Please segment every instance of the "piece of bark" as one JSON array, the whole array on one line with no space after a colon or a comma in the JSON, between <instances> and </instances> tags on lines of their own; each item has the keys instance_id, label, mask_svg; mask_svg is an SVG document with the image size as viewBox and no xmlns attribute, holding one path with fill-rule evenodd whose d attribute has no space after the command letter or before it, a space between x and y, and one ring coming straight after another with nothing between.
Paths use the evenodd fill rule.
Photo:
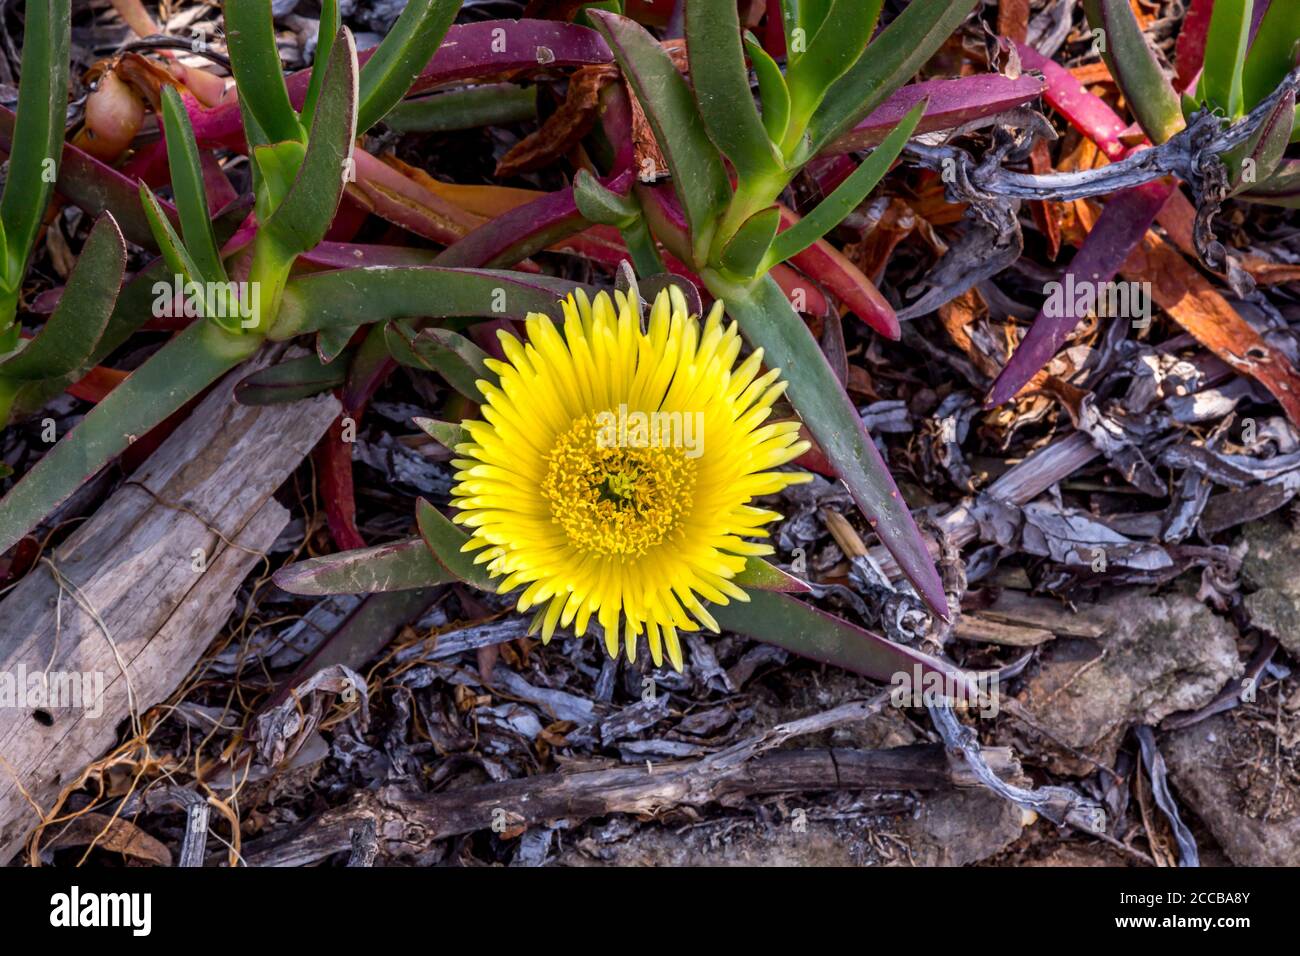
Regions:
<instances>
[{"instance_id":1,"label":"piece of bark","mask_svg":"<svg viewBox=\"0 0 1300 956\"><path fill-rule=\"evenodd\" d=\"M963 615L954 626L953 635L960 639L973 642L997 644L1003 646L1031 647L1045 643L1053 639L1055 635L1051 631L1033 627L1026 627L987 619L979 612L968 615Z\"/></svg>"},{"instance_id":2,"label":"piece of bark","mask_svg":"<svg viewBox=\"0 0 1300 956\"><path fill-rule=\"evenodd\" d=\"M352 833L372 822L380 845L389 855L419 852L437 840L490 828L509 837L548 820L598 817L614 813L651 814L678 806L695 806L753 795L841 790L942 790L979 785L962 767L952 768L943 746L929 744L870 751L829 749L775 751L744 761L729 761L721 753L692 762L569 773L553 773L437 793L415 792L394 786L357 793L350 804L327 811L302 827L245 848L244 858L250 866L303 866L352 847ZM1000 777L1019 778L1021 768L1009 748L991 747L983 754Z\"/></svg>"},{"instance_id":3,"label":"piece of bark","mask_svg":"<svg viewBox=\"0 0 1300 956\"><path fill-rule=\"evenodd\" d=\"M88 693L53 706L26 693L0 709L0 865L8 861L65 792L75 789L83 770L116 742L125 717L139 715L175 690L233 610L235 591L288 522L288 512L270 497L309 452L338 412L338 401L328 395L289 405L245 407L234 402L233 387L251 369L247 366L228 375L132 477L0 603L0 695L4 674L24 677L22 692L48 672L51 688L79 683ZM284 351L275 347L260 360Z\"/></svg>"}]
</instances>

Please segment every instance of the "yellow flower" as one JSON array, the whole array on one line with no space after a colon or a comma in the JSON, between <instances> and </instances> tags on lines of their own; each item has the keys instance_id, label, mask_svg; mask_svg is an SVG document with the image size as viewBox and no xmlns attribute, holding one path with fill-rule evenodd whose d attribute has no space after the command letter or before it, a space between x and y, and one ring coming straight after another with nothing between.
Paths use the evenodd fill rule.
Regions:
<instances>
[{"instance_id":1,"label":"yellow flower","mask_svg":"<svg viewBox=\"0 0 1300 956\"><path fill-rule=\"evenodd\" d=\"M623 294L600 293L592 303L581 291L563 302L563 334L546 315L529 315L526 344L501 332L505 361L488 361L500 385L479 380L484 420L463 423L473 441L456 446L455 521L473 531L463 551L475 551L503 594L522 585L518 609L537 608L532 627L548 642L558 623L583 635L593 614L602 627L609 654L617 656L621 626L628 659L634 661L638 637L644 632L655 664L662 664L663 647L678 670L683 662L677 632L719 628L703 602L746 601L746 593L732 581L750 557L771 554L771 546L747 539L768 536L763 526L781 516L750 501L811 478L807 473L772 471L806 451L796 422L764 423L785 387L775 369L760 376L761 349L736 366L742 343L734 322L724 328L722 303L716 304L703 325L687 309L681 290L671 287L658 295L645 327Z\"/></svg>"}]
</instances>

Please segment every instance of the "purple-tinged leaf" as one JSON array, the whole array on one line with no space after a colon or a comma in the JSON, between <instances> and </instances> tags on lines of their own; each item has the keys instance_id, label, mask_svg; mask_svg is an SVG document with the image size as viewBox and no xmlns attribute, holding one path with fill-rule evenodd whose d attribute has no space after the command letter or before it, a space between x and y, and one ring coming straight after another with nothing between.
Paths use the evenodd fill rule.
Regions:
<instances>
[{"instance_id":1,"label":"purple-tinged leaf","mask_svg":"<svg viewBox=\"0 0 1300 956\"><path fill-rule=\"evenodd\" d=\"M1121 138L1128 126L1106 103L1086 90L1071 72L1022 42L1015 45L1023 67L1041 72L1046 80L1045 98L1050 105L1064 116L1070 124L1094 141L1111 161L1121 158L1130 148Z\"/></svg>"},{"instance_id":2,"label":"purple-tinged leaf","mask_svg":"<svg viewBox=\"0 0 1300 956\"><path fill-rule=\"evenodd\" d=\"M508 267L586 228L588 223L577 207L572 185L521 205L479 227L445 249L435 260L439 266ZM601 184L618 194L626 194L633 180L633 172L628 170Z\"/></svg>"},{"instance_id":3,"label":"purple-tinged leaf","mask_svg":"<svg viewBox=\"0 0 1300 956\"><path fill-rule=\"evenodd\" d=\"M733 601L725 606L714 605L710 609L721 627L786 649L801 656L843 668L882 683L893 684L901 678L918 690L916 678L939 677L943 682L942 686L972 695L967 699L978 700L974 676L944 661L888 640L808 605L786 594L773 591L749 591L749 602Z\"/></svg>"},{"instance_id":4,"label":"purple-tinged leaf","mask_svg":"<svg viewBox=\"0 0 1300 956\"><path fill-rule=\"evenodd\" d=\"M903 87L891 95L851 131L828 145L820 155L833 155L857 151L878 145L918 103L928 99L928 104L915 132L923 133L954 128L972 121L996 115L1034 100L1043 94L1047 84L1043 79L1026 73L1015 79L998 74L984 74L966 77L933 79Z\"/></svg>"},{"instance_id":5,"label":"purple-tinged leaf","mask_svg":"<svg viewBox=\"0 0 1300 956\"><path fill-rule=\"evenodd\" d=\"M1096 289L1111 280L1146 233L1176 187L1167 181L1158 181L1121 191L1109 200L1060 281L1061 294L1049 296L1048 306L1037 315L1030 329L994 383L985 402L986 407L993 407L1011 399L1047 364L1087 313L1079 308L1080 300L1071 294L1072 290Z\"/></svg>"},{"instance_id":6,"label":"purple-tinged leaf","mask_svg":"<svg viewBox=\"0 0 1300 956\"><path fill-rule=\"evenodd\" d=\"M447 32L442 44L410 88L409 94L422 92L452 81L529 69L606 64L613 60L611 51L597 32L579 25L532 19L494 20L452 26ZM246 146L238 105L230 102L207 110L190 102L192 120L200 145L209 148L220 147L243 150ZM293 73L287 80L290 99L295 106L302 106L310 81L310 69ZM374 48L358 53L358 63L363 69L374 52Z\"/></svg>"},{"instance_id":7,"label":"purple-tinged leaf","mask_svg":"<svg viewBox=\"0 0 1300 956\"><path fill-rule=\"evenodd\" d=\"M436 561L422 538L413 537L389 544L300 561L279 570L273 576L274 584L289 593L313 596L399 591L427 587L455 580L454 576Z\"/></svg>"}]
</instances>

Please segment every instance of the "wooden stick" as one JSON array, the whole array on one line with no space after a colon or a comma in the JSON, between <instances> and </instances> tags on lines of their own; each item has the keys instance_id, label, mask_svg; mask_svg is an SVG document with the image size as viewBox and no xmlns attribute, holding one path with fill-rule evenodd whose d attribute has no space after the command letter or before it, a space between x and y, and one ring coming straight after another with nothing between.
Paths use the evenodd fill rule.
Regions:
<instances>
[{"instance_id":1,"label":"wooden stick","mask_svg":"<svg viewBox=\"0 0 1300 956\"><path fill-rule=\"evenodd\" d=\"M183 424L97 512L0 601L0 864L6 863L64 795L79 787L83 771L116 742L125 717L138 729L140 715L175 690L229 617L237 589L288 522L288 512L270 496L296 468L338 414L339 403L330 395L288 405L245 407L234 402L233 386L252 369L244 366L217 385ZM283 346L265 352L259 364L283 354Z\"/></svg>"},{"instance_id":2,"label":"wooden stick","mask_svg":"<svg viewBox=\"0 0 1300 956\"><path fill-rule=\"evenodd\" d=\"M353 834L373 826L380 846L390 854L416 852L439 839L491 828L510 836L548 820L598 817L613 813L652 814L680 806L697 807L729 797L846 789L881 791L931 790L980 785L962 766L951 766L943 746L926 744L871 751L828 749L775 751L741 762L708 758L690 762L571 773L552 773L438 793L411 791L395 786L357 793L350 804L329 810L297 830L273 837L247 849L245 860L251 866L302 866L352 848ZM999 776L1018 777L1021 769L1008 747L984 749L984 755Z\"/></svg>"}]
</instances>

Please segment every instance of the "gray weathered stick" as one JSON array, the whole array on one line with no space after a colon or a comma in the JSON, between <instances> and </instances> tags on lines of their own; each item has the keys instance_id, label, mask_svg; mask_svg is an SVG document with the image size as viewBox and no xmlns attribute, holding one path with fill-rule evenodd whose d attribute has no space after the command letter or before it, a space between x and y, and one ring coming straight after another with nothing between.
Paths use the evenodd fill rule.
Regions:
<instances>
[{"instance_id":1,"label":"gray weathered stick","mask_svg":"<svg viewBox=\"0 0 1300 956\"><path fill-rule=\"evenodd\" d=\"M10 860L65 789L73 786L85 768L115 744L123 719L133 720L176 688L231 613L237 588L288 522L287 511L270 497L308 453L338 413L338 402L329 395L296 404L251 408L234 403L233 384L249 372L246 367L219 383L188 419L102 507L0 601L0 865Z\"/></svg>"}]
</instances>

